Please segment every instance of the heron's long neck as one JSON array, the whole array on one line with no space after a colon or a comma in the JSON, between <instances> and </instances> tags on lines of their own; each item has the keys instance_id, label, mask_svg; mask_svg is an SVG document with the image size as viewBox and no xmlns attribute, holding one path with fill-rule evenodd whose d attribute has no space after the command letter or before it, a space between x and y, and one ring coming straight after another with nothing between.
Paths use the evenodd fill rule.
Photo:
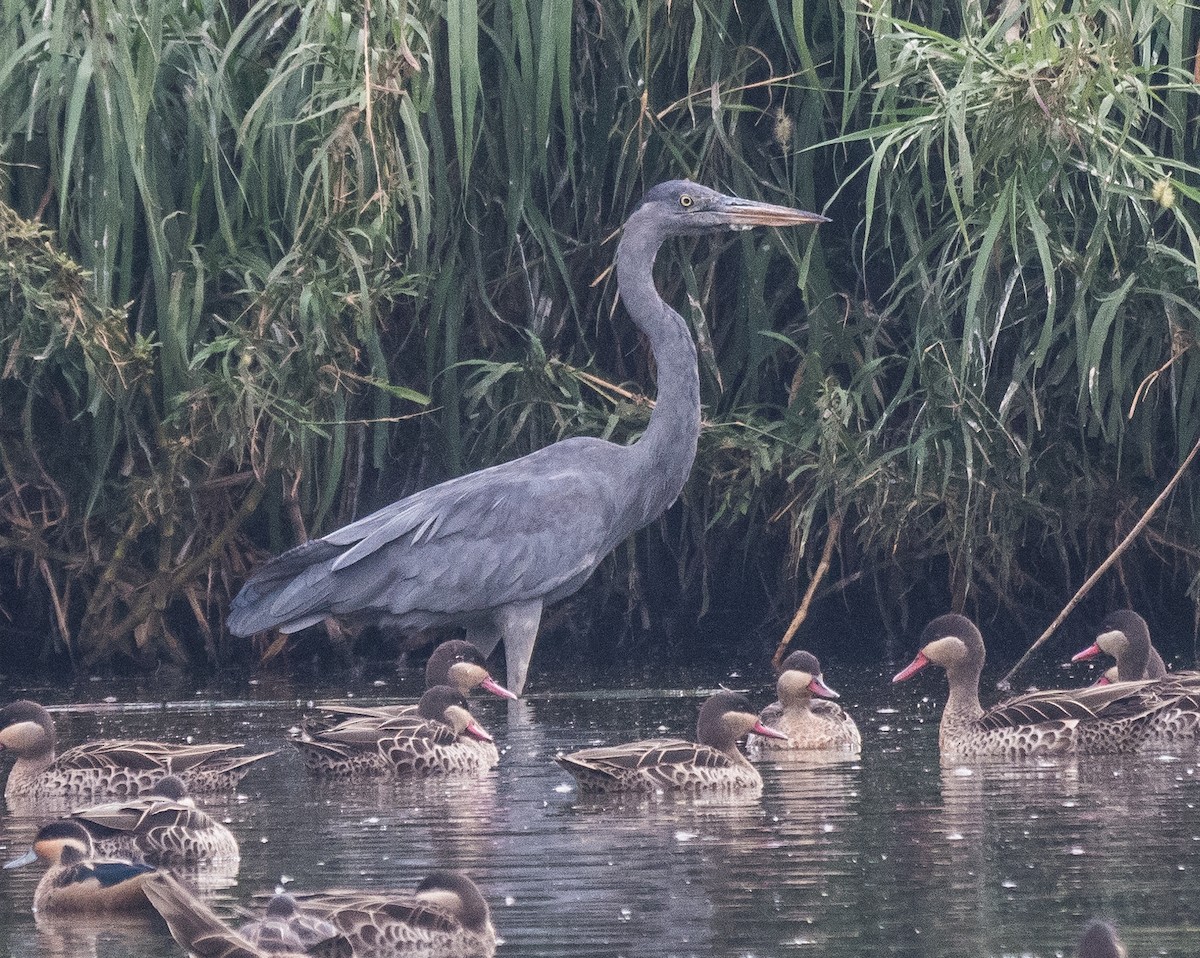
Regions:
<instances>
[{"instance_id":1,"label":"heron's long neck","mask_svg":"<svg viewBox=\"0 0 1200 958\"><path fill-rule=\"evenodd\" d=\"M657 399L647 430L631 449L632 476L640 493L638 524L643 525L662 513L678 496L685 483L695 457L700 429L700 399L696 349L686 322L659 295L653 283L653 262L664 237L652 231L638 230L632 217L617 250L617 273L619 294L631 319L647 337L657 366Z\"/></svg>"}]
</instances>

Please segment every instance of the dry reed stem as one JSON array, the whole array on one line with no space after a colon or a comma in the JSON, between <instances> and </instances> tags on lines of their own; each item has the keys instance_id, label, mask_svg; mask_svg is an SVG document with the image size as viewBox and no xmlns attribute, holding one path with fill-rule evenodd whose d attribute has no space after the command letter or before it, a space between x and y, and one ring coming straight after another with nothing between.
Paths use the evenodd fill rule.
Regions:
<instances>
[{"instance_id":1,"label":"dry reed stem","mask_svg":"<svg viewBox=\"0 0 1200 958\"><path fill-rule=\"evenodd\" d=\"M801 603L779 643L772 659L772 664L776 671L780 668L786 649L807 616L809 608L818 587L829 569L833 551L840 530L842 519L840 514L830 517L827 539L816 571L806 591Z\"/></svg>"}]
</instances>

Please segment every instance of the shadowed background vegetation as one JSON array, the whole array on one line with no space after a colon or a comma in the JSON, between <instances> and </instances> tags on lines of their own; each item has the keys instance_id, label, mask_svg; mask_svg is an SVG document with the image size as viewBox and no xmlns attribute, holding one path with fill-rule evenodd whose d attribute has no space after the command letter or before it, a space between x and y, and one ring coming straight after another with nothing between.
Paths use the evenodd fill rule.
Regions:
<instances>
[{"instance_id":1,"label":"shadowed background vegetation","mask_svg":"<svg viewBox=\"0 0 1200 958\"><path fill-rule=\"evenodd\" d=\"M223 611L249 571L268 555L431 483L580 433L631 441L647 421L653 369L614 300L615 229L648 185L684 175L736 194L820 210L835 220L818 231L748 232L663 250L659 285L692 322L699 344L707 422L695 471L679 506L617 551L591 585L547 620L539 650L610 649L620 628L652 629L658 644L686 652L709 632L771 646L826 555L814 615L903 632L950 605L1036 633L1141 515L1200 436L1197 143L1196 10L1146 1L1049 4L611 0L134 3L0 1L0 606L3 655L99 663L218 662L251 654L224 634ZM1190 474L1095 596L1093 609L1132 602L1158 625L1194 608L1200 564L1200 503ZM286 645L267 636L253 651L273 657Z\"/></svg>"}]
</instances>

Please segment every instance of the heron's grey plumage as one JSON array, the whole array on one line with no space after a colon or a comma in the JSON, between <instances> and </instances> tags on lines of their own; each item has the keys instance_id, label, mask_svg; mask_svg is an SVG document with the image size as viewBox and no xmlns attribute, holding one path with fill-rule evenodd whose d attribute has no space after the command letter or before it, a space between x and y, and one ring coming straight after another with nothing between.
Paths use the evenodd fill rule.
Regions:
<instances>
[{"instance_id":1,"label":"heron's grey plumage","mask_svg":"<svg viewBox=\"0 0 1200 958\"><path fill-rule=\"evenodd\" d=\"M459 477L416 493L332 533L284 553L254 574L232 603L228 625L233 634L245 635L271 628L292 633L331 616L379 621L406 630L460 624L486 656L501 639L505 642L508 689L521 694L543 606L575 593L613 547L661 514L681 493L695 456L700 428L700 397L695 345L685 320L659 296L651 276L655 255L666 237L755 225L791 225L824 220L816 214L740 200L683 180L654 186L627 220L616 256L618 291L629 315L648 340L657 365L658 397L647 428L639 440L628 447L593 438L570 438L512 461Z\"/></svg>"}]
</instances>

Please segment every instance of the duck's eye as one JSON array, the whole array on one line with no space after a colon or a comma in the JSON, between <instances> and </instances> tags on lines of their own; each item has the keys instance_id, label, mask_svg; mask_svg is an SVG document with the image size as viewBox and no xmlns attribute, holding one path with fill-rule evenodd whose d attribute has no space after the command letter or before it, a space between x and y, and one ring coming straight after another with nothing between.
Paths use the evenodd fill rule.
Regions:
<instances>
[{"instance_id":1,"label":"duck's eye","mask_svg":"<svg viewBox=\"0 0 1200 958\"><path fill-rule=\"evenodd\" d=\"M681 206L686 209L692 207L694 200L689 194L681 194L679 201Z\"/></svg>"}]
</instances>

